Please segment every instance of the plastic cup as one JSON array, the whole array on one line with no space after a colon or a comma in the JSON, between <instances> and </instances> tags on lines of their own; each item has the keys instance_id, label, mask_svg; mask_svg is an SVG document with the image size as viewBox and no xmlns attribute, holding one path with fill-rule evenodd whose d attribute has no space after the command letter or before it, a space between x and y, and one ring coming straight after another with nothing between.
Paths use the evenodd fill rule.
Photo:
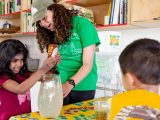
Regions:
<instances>
[{"instance_id":1,"label":"plastic cup","mask_svg":"<svg viewBox=\"0 0 160 120\"><path fill-rule=\"evenodd\" d=\"M109 119L109 115L110 105L107 101L103 100L95 100L94 103L95 117L96 120L109 120L108 117Z\"/></svg>"}]
</instances>

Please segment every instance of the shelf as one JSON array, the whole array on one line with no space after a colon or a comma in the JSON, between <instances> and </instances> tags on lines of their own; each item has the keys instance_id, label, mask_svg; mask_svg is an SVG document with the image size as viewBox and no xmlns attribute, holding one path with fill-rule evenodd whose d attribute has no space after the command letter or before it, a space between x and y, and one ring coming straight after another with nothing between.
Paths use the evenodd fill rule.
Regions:
<instances>
[{"instance_id":1,"label":"shelf","mask_svg":"<svg viewBox=\"0 0 160 120\"><path fill-rule=\"evenodd\" d=\"M21 34L26 35L31 35L35 36L36 34L36 32L25 32Z\"/></svg>"},{"instance_id":2,"label":"shelf","mask_svg":"<svg viewBox=\"0 0 160 120\"><path fill-rule=\"evenodd\" d=\"M160 20L149 20L147 21L134 21L132 24L137 26L151 28L160 28Z\"/></svg>"},{"instance_id":3,"label":"shelf","mask_svg":"<svg viewBox=\"0 0 160 120\"><path fill-rule=\"evenodd\" d=\"M103 26L97 25L96 28L105 28L103 27L107 28L106 27L119 26L127 25L127 23L123 24L118 24L106 25Z\"/></svg>"},{"instance_id":4,"label":"shelf","mask_svg":"<svg viewBox=\"0 0 160 120\"><path fill-rule=\"evenodd\" d=\"M110 25L100 26L96 26L97 31L113 31L117 30L115 31L120 30L124 30L137 29L141 28L142 29L147 27L140 27L135 25L121 24L116 24L114 25Z\"/></svg>"},{"instance_id":5,"label":"shelf","mask_svg":"<svg viewBox=\"0 0 160 120\"><path fill-rule=\"evenodd\" d=\"M94 14L94 22L99 26L96 26L97 31L110 31L138 29L155 28L160 27L160 10L159 3L160 5L160 0L154 0L151 5L150 3L151 1L149 0L128 0L127 11L127 23L125 24L103 25L105 24L104 20L104 16L108 16L108 11L110 6L110 2L113 0L63 0L67 3L73 5L77 5L81 7L84 7L85 9L92 10ZM31 21L30 12L31 12L30 5L26 5L28 4L26 0L21 0L21 10L18 12L16 12L8 14L4 14L0 15L0 23L2 20L2 26L5 22L6 21L14 26L20 26L20 30L18 33L6 34L0 34L0 37L5 38L9 37L26 36L35 36L36 34L36 32L27 32L23 33L22 31L32 31L30 28L26 30L27 27L25 26L32 26L31 24L27 25L23 23L28 23L28 21ZM61 0L55 0L58 2ZM29 15L26 14L29 13ZM32 30L35 31L35 30L36 29Z\"/></svg>"},{"instance_id":6,"label":"shelf","mask_svg":"<svg viewBox=\"0 0 160 120\"><path fill-rule=\"evenodd\" d=\"M20 12L16 12L8 14L4 14L0 15L0 18L7 19L18 18L19 17L21 12L19 11Z\"/></svg>"},{"instance_id":7,"label":"shelf","mask_svg":"<svg viewBox=\"0 0 160 120\"><path fill-rule=\"evenodd\" d=\"M4 33L5 34L0 34L0 37L5 37L14 36L18 36L22 34L20 33L14 33L10 34Z\"/></svg>"},{"instance_id":8,"label":"shelf","mask_svg":"<svg viewBox=\"0 0 160 120\"><path fill-rule=\"evenodd\" d=\"M36 32L28 32L24 33L18 33L8 34L4 33L6 34L0 34L0 37L11 37L15 36L13 37L22 36L35 36L36 34Z\"/></svg>"},{"instance_id":9,"label":"shelf","mask_svg":"<svg viewBox=\"0 0 160 120\"><path fill-rule=\"evenodd\" d=\"M110 3L111 0L65 0L66 3L77 5L86 7L99 5L103 4L107 4Z\"/></svg>"}]
</instances>

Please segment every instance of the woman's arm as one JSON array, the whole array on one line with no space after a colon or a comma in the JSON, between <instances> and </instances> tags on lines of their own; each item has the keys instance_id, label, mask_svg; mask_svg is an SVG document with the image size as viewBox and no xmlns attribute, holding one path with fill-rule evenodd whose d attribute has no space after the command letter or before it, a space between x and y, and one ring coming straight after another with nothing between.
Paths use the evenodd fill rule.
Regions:
<instances>
[{"instance_id":1,"label":"woman's arm","mask_svg":"<svg viewBox=\"0 0 160 120\"><path fill-rule=\"evenodd\" d=\"M89 46L84 48L83 51L83 64L76 74L70 78L72 79L76 82L74 83L77 84L88 75L92 68L93 64L94 56L94 54L96 47L95 43L94 45ZM64 97L65 97L69 94L73 87L72 85L71 85L67 82L63 84L63 92L65 93Z\"/></svg>"},{"instance_id":2,"label":"woman's arm","mask_svg":"<svg viewBox=\"0 0 160 120\"><path fill-rule=\"evenodd\" d=\"M83 64L76 74L70 78L72 79L76 82L74 83L77 84L88 75L91 70L93 65L94 56L95 48L96 50L95 44L90 46L89 46L83 49Z\"/></svg>"},{"instance_id":3,"label":"woman's arm","mask_svg":"<svg viewBox=\"0 0 160 120\"><path fill-rule=\"evenodd\" d=\"M51 57L49 58L44 62L43 66L34 73L27 79L24 82L20 83L20 84L15 81L10 79L4 82L2 85L3 88L11 92L19 94L23 94L31 88L44 74L48 71L56 64L57 58L55 58L55 59Z\"/></svg>"}]
</instances>

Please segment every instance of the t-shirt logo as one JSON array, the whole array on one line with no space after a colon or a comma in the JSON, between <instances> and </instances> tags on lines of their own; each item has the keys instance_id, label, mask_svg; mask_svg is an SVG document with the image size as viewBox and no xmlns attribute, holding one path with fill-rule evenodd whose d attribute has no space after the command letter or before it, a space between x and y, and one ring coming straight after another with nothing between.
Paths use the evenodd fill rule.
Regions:
<instances>
[{"instance_id":1,"label":"t-shirt logo","mask_svg":"<svg viewBox=\"0 0 160 120\"><path fill-rule=\"evenodd\" d=\"M80 38L78 34L76 33L72 33L71 37L69 39L69 41L68 41L63 44L59 45L59 47L58 48L62 57L72 58L76 57L80 57L82 54L82 48Z\"/></svg>"},{"instance_id":2,"label":"t-shirt logo","mask_svg":"<svg viewBox=\"0 0 160 120\"><path fill-rule=\"evenodd\" d=\"M23 104L26 100L30 101L30 92L29 91L24 94L19 94L17 95L18 99L20 105L22 105L22 102Z\"/></svg>"}]
</instances>

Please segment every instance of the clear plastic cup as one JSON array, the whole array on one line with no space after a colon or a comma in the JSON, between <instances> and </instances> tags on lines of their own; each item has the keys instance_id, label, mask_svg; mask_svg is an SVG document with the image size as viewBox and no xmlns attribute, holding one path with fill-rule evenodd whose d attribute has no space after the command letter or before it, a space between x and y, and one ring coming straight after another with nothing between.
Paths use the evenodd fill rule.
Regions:
<instances>
[{"instance_id":1,"label":"clear plastic cup","mask_svg":"<svg viewBox=\"0 0 160 120\"><path fill-rule=\"evenodd\" d=\"M110 103L105 100L95 100L94 103L95 117L96 120L110 120L107 118L109 118L110 104Z\"/></svg>"}]
</instances>

